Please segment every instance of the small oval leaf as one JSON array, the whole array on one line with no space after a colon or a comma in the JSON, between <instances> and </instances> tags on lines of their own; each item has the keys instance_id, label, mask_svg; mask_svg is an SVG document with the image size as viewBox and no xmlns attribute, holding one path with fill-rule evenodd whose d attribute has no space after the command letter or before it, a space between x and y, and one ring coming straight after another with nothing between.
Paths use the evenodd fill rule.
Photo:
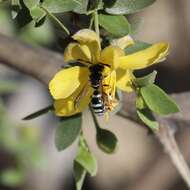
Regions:
<instances>
[{"instance_id":1,"label":"small oval leaf","mask_svg":"<svg viewBox=\"0 0 190 190\"><path fill-rule=\"evenodd\" d=\"M144 100L142 96L138 95L137 94L136 101L136 108L141 110L142 109L147 108L147 105L146 105Z\"/></svg>"},{"instance_id":2,"label":"small oval leaf","mask_svg":"<svg viewBox=\"0 0 190 190\"><path fill-rule=\"evenodd\" d=\"M29 7L29 9L39 4L40 0L24 0L23 2L28 9Z\"/></svg>"},{"instance_id":3,"label":"small oval leaf","mask_svg":"<svg viewBox=\"0 0 190 190\"><path fill-rule=\"evenodd\" d=\"M78 4L79 5L77 0L76 1L74 0L55 0L57 1L53 0L44 0L42 4L42 6L46 8L49 12L54 13L61 13L71 11L77 8Z\"/></svg>"},{"instance_id":4,"label":"small oval leaf","mask_svg":"<svg viewBox=\"0 0 190 190\"><path fill-rule=\"evenodd\" d=\"M35 21L35 22L39 22L42 18L46 16L46 13L40 8L36 6L36 7L31 8L30 10L30 14Z\"/></svg>"},{"instance_id":5,"label":"small oval leaf","mask_svg":"<svg viewBox=\"0 0 190 190\"><path fill-rule=\"evenodd\" d=\"M75 160L73 165L74 171L74 176L75 180L76 190L81 190L85 179L86 173L87 173L85 169L76 161Z\"/></svg>"},{"instance_id":6,"label":"small oval leaf","mask_svg":"<svg viewBox=\"0 0 190 190\"><path fill-rule=\"evenodd\" d=\"M111 132L107 130L98 128L97 131L96 138L97 144L100 149L106 153L110 154L115 152L115 151L117 147L117 143L118 141L116 136Z\"/></svg>"},{"instance_id":7,"label":"small oval leaf","mask_svg":"<svg viewBox=\"0 0 190 190\"><path fill-rule=\"evenodd\" d=\"M130 14L138 11L154 3L156 1L154 0L117 0L115 4L111 8L107 8L106 11L107 12L111 14Z\"/></svg>"},{"instance_id":8,"label":"small oval leaf","mask_svg":"<svg viewBox=\"0 0 190 190\"><path fill-rule=\"evenodd\" d=\"M143 98L148 107L154 112L161 115L167 115L173 113L179 112L179 109L175 102L167 95L164 91L154 84L150 85L147 86L143 87L142 87L140 91Z\"/></svg>"},{"instance_id":9,"label":"small oval leaf","mask_svg":"<svg viewBox=\"0 0 190 190\"><path fill-rule=\"evenodd\" d=\"M82 146L80 146L79 149L77 156L75 160L78 163L92 176L95 176L97 172L97 164L96 159L91 152L88 152L90 151L86 148Z\"/></svg>"},{"instance_id":10,"label":"small oval leaf","mask_svg":"<svg viewBox=\"0 0 190 190\"><path fill-rule=\"evenodd\" d=\"M76 115L71 117L65 118L61 118L60 125L57 127L55 135L55 144L59 152L65 149L69 146L75 141L79 134L81 130L82 120L82 114L78 114Z\"/></svg>"},{"instance_id":11,"label":"small oval leaf","mask_svg":"<svg viewBox=\"0 0 190 190\"><path fill-rule=\"evenodd\" d=\"M115 4L117 0L103 0L104 6L104 7L111 8L113 5L114 7L114 3Z\"/></svg>"},{"instance_id":12,"label":"small oval leaf","mask_svg":"<svg viewBox=\"0 0 190 190\"><path fill-rule=\"evenodd\" d=\"M83 14L87 12L88 0L72 0L75 1L77 4L78 2L78 4L74 10L74 12L81 14Z\"/></svg>"},{"instance_id":13,"label":"small oval leaf","mask_svg":"<svg viewBox=\"0 0 190 190\"><path fill-rule=\"evenodd\" d=\"M153 84L155 81L157 73L157 71L153 71L153 72L143 77L139 77L134 79L134 82L136 86L141 87Z\"/></svg>"},{"instance_id":14,"label":"small oval leaf","mask_svg":"<svg viewBox=\"0 0 190 190\"><path fill-rule=\"evenodd\" d=\"M106 30L110 33L117 37L121 37L129 34L130 30L130 25L127 20L125 16L118 16L108 15L100 14L99 17L99 24Z\"/></svg>"},{"instance_id":15,"label":"small oval leaf","mask_svg":"<svg viewBox=\"0 0 190 190\"><path fill-rule=\"evenodd\" d=\"M154 130L154 129L158 129L159 125L158 123L153 116L150 110L146 108L146 109L137 110L137 113L142 122L144 123L149 127Z\"/></svg>"}]
</instances>

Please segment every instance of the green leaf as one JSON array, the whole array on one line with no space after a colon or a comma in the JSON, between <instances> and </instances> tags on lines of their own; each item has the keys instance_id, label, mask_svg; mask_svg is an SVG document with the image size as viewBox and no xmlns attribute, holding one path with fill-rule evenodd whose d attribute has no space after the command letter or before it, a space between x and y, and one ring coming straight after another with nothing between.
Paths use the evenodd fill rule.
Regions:
<instances>
[{"instance_id":1,"label":"green leaf","mask_svg":"<svg viewBox=\"0 0 190 190\"><path fill-rule=\"evenodd\" d=\"M79 6L79 4L80 0L79 2L75 0L55 0L57 1L53 0L44 0L43 4L41 5L44 7L50 12L55 13L61 13L71 11L75 9Z\"/></svg>"},{"instance_id":2,"label":"green leaf","mask_svg":"<svg viewBox=\"0 0 190 190\"><path fill-rule=\"evenodd\" d=\"M26 7L30 9L31 8L39 4L40 0L25 0L23 1Z\"/></svg>"},{"instance_id":3,"label":"green leaf","mask_svg":"<svg viewBox=\"0 0 190 190\"><path fill-rule=\"evenodd\" d=\"M157 86L153 84L141 88L140 91L143 98L148 107L154 112L161 115L165 115L173 113L179 112L179 109L175 102L161 89Z\"/></svg>"},{"instance_id":4,"label":"green leaf","mask_svg":"<svg viewBox=\"0 0 190 190\"><path fill-rule=\"evenodd\" d=\"M11 0L11 4L12 8L18 7L17 8L21 9L22 6L21 5L20 0Z\"/></svg>"},{"instance_id":5,"label":"green leaf","mask_svg":"<svg viewBox=\"0 0 190 190\"><path fill-rule=\"evenodd\" d=\"M59 152L65 149L69 146L75 141L79 134L81 130L82 122L82 114L78 114L71 117L63 118L61 118L60 125L56 128L55 139L55 144Z\"/></svg>"},{"instance_id":6,"label":"green leaf","mask_svg":"<svg viewBox=\"0 0 190 190\"><path fill-rule=\"evenodd\" d=\"M75 12L81 14L83 14L87 12L88 0L75 0L76 4L78 1L78 5L72 10Z\"/></svg>"},{"instance_id":7,"label":"green leaf","mask_svg":"<svg viewBox=\"0 0 190 190\"><path fill-rule=\"evenodd\" d=\"M139 77L134 79L134 82L136 86L141 87L149 85L154 83L156 78L157 72L158 71L153 71L153 72L143 77Z\"/></svg>"},{"instance_id":8,"label":"green leaf","mask_svg":"<svg viewBox=\"0 0 190 190\"><path fill-rule=\"evenodd\" d=\"M117 0L103 0L104 6L105 7L109 8L113 7Z\"/></svg>"},{"instance_id":9,"label":"green leaf","mask_svg":"<svg viewBox=\"0 0 190 190\"><path fill-rule=\"evenodd\" d=\"M138 109L142 109L147 108L147 105L146 105L144 100L142 96L140 95L138 95L136 99L136 108Z\"/></svg>"},{"instance_id":10,"label":"green leaf","mask_svg":"<svg viewBox=\"0 0 190 190\"><path fill-rule=\"evenodd\" d=\"M87 173L85 169L76 161L74 161L74 175L76 186L76 190L81 190L83 185L86 174Z\"/></svg>"},{"instance_id":11,"label":"green leaf","mask_svg":"<svg viewBox=\"0 0 190 190\"><path fill-rule=\"evenodd\" d=\"M102 0L89 0L88 6L89 4L88 9L89 10L98 10L103 9L103 4Z\"/></svg>"},{"instance_id":12,"label":"green leaf","mask_svg":"<svg viewBox=\"0 0 190 190\"><path fill-rule=\"evenodd\" d=\"M94 122L94 124L96 128L96 141L99 148L106 153L112 153L116 150L117 146L117 141L118 143L117 137L111 132L107 130L101 128L99 124L95 114L92 108L90 107L91 114Z\"/></svg>"},{"instance_id":13,"label":"green leaf","mask_svg":"<svg viewBox=\"0 0 190 190\"><path fill-rule=\"evenodd\" d=\"M31 23L27 25L20 30L19 37L22 41L29 43L33 45L39 45L39 44L43 45L47 45L54 41L54 34L53 29L50 23L49 23L47 19L46 22L41 25L38 25L38 27L34 27L36 23L34 22L36 21L29 22Z\"/></svg>"},{"instance_id":14,"label":"green leaf","mask_svg":"<svg viewBox=\"0 0 190 190\"><path fill-rule=\"evenodd\" d=\"M100 14L99 17L99 24L106 30L110 33L114 35L114 36L121 37L126 35L129 34L130 30L130 25L127 20L125 16L118 16L108 15Z\"/></svg>"},{"instance_id":15,"label":"green leaf","mask_svg":"<svg viewBox=\"0 0 190 190\"><path fill-rule=\"evenodd\" d=\"M22 6L22 7L19 11L15 19L15 20L20 28L28 24L32 21L32 16L31 18L30 12L28 8L24 6Z\"/></svg>"},{"instance_id":16,"label":"green leaf","mask_svg":"<svg viewBox=\"0 0 190 190\"><path fill-rule=\"evenodd\" d=\"M12 17L14 20L17 15L19 11L22 7L21 8L20 0L11 0L11 10L12 8L11 13Z\"/></svg>"},{"instance_id":17,"label":"green leaf","mask_svg":"<svg viewBox=\"0 0 190 190\"><path fill-rule=\"evenodd\" d=\"M23 118L22 120L29 120L34 119L44 114L48 113L48 112L53 110L53 106L51 105L47 107L46 107L35 112Z\"/></svg>"},{"instance_id":18,"label":"green leaf","mask_svg":"<svg viewBox=\"0 0 190 190\"><path fill-rule=\"evenodd\" d=\"M142 110L138 109L137 112L137 113L142 122L144 123L149 127L154 130L154 129L158 129L159 125L157 121L155 119L153 115L149 109L145 108L146 109L140 109Z\"/></svg>"},{"instance_id":19,"label":"green leaf","mask_svg":"<svg viewBox=\"0 0 190 190\"><path fill-rule=\"evenodd\" d=\"M129 14L134 13L154 3L156 1L154 0L117 0L117 1L114 5L113 7L105 9L107 10L105 11L111 14Z\"/></svg>"},{"instance_id":20,"label":"green leaf","mask_svg":"<svg viewBox=\"0 0 190 190\"><path fill-rule=\"evenodd\" d=\"M41 8L36 6L37 7L34 7L30 9L30 13L32 17L35 21L35 22L39 22L46 14Z\"/></svg>"},{"instance_id":21,"label":"green leaf","mask_svg":"<svg viewBox=\"0 0 190 190\"><path fill-rule=\"evenodd\" d=\"M24 182L24 175L22 171L14 169L9 169L5 170L0 176L0 179L1 183L9 187L16 187L20 185Z\"/></svg>"},{"instance_id":22,"label":"green leaf","mask_svg":"<svg viewBox=\"0 0 190 190\"><path fill-rule=\"evenodd\" d=\"M11 5L14 6L14 5L17 6L22 6L20 4L20 0L11 0Z\"/></svg>"},{"instance_id":23,"label":"green leaf","mask_svg":"<svg viewBox=\"0 0 190 190\"><path fill-rule=\"evenodd\" d=\"M125 48L125 55L129 55L145 49L151 46L152 45L144 42L136 41L134 45L132 45L127 48Z\"/></svg>"},{"instance_id":24,"label":"green leaf","mask_svg":"<svg viewBox=\"0 0 190 190\"><path fill-rule=\"evenodd\" d=\"M75 161L81 165L81 167L83 167L91 176L95 176L97 172L97 164L96 159L90 151L89 153L89 151L86 147L82 146L80 146L79 149L77 156L75 159Z\"/></svg>"},{"instance_id":25,"label":"green leaf","mask_svg":"<svg viewBox=\"0 0 190 190\"><path fill-rule=\"evenodd\" d=\"M99 128L97 131L96 137L96 141L99 148L106 153L111 154L109 153L114 153L117 147L117 145L118 141L116 136L111 132L109 130L101 129Z\"/></svg>"}]
</instances>

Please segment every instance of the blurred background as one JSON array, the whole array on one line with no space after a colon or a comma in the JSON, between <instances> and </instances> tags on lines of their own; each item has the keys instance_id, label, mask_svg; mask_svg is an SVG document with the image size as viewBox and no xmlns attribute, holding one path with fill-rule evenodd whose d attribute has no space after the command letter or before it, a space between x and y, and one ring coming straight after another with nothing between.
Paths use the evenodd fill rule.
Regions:
<instances>
[{"instance_id":1,"label":"blurred background","mask_svg":"<svg viewBox=\"0 0 190 190\"><path fill-rule=\"evenodd\" d=\"M75 143L65 151L61 152L57 152L54 143L54 129L57 125L56 119L53 115L48 114L32 121L22 121L23 117L52 103L47 90L40 82L8 68L4 66L0 65L0 190L66 190L70 190L74 189L74 183L72 173L72 161L76 154L77 143ZM147 133L147 130L130 121L117 116L111 117L108 122L100 121L102 126L111 130L116 134L119 140L119 147L117 152L112 155L108 155L100 151L97 147L95 141L95 129L90 115L86 110L83 125L86 137L89 144L90 148L97 158L99 170L97 176L92 178L86 178L84 190L184 190L188 189L155 138ZM157 2L143 11L137 14L141 19L139 29L135 34L135 38L142 41L149 42L168 41L171 45L170 53L167 60L151 69L159 70L158 74L157 83L166 91L170 93L178 93L187 95L190 88L190 77L189 73L190 69L190 0L157 0ZM11 20L10 14L4 7L0 8L0 32L10 36L13 36L33 45L39 45L55 49L58 32L54 30L49 22L35 30L30 24L18 30ZM179 143L187 161L190 162L190 150L185 138L183 142L180 137ZM182 132L190 136L190 129L186 126L190 123L184 123L185 127L181 127L178 132L177 138ZM190 97L185 102L185 107L190 106ZM186 109L183 114L188 118L189 113ZM125 107L129 106L126 99Z\"/></svg>"}]
</instances>

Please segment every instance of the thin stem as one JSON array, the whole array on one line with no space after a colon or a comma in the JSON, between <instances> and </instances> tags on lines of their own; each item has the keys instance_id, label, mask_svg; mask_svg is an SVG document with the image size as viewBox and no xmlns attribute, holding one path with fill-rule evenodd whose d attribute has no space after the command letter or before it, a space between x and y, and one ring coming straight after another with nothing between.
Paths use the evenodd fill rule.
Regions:
<instances>
[{"instance_id":1,"label":"thin stem","mask_svg":"<svg viewBox=\"0 0 190 190\"><path fill-rule=\"evenodd\" d=\"M48 16L52 18L63 30L68 34L66 35L70 35L70 32L69 31L57 17L53 14L47 10L47 9L40 5L40 8L46 12Z\"/></svg>"},{"instance_id":2,"label":"thin stem","mask_svg":"<svg viewBox=\"0 0 190 190\"><path fill-rule=\"evenodd\" d=\"M99 27L98 13L97 10L96 11L95 10L93 14L94 18L94 22L95 30L98 36L100 36Z\"/></svg>"},{"instance_id":3,"label":"thin stem","mask_svg":"<svg viewBox=\"0 0 190 190\"><path fill-rule=\"evenodd\" d=\"M90 20L89 29L93 29L92 28L94 21L94 17L92 16Z\"/></svg>"},{"instance_id":4,"label":"thin stem","mask_svg":"<svg viewBox=\"0 0 190 190\"><path fill-rule=\"evenodd\" d=\"M175 139L174 134L171 128L167 126L160 125L159 130L152 130L154 134L162 145L166 152L170 158L173 164L176 168L185 182L190 189L190 170L188 165L183 156ZM139 121L132 113L128 114L127 112L119 112L119 114L118 115L124 118L126 118L140 125Z\"/></svg>"},{"instance_id":5,"label":"thin stem","mask_svg":"<svg viewBox=\"0 0 190 190\"><path fill-rule=\"evenodd\" d=\"M156 132L155 130L155 134L165 149L165 150L169 156L172 162L178 171L181 175L181 176L184 180L189 188L190 188L190 169L181 152L179 148L175 139L174 134L170 127L166 126L160 126L160 130Z\"/></svg>"},{"instance_id":6,"label":"thin stem","mask_svg":"<svg viewBox=\"0 0 190 190\"><path fill-rule=\"evenodd\" d=\"M167 126L160 126L159 130L153 130L153 132L162 145L166 152L170 158L172 162L178 171L181 175L181 176L186 183L189 188L190 188L190 170L187 163L184 158L178 146L173 133L171 129ZM120 113L119 116L130 119L131 120L141 125L136 118L132 117L130 116L132 115L124 114L124 115Z\"/></svg>"},{"instance_id":7,"label":"thin stem","mask_svg":"<svg viewBox=\"0 0 190 190\"><path fill-rule=\"evenodd\" d=\"M89 107L90 111L95 125L96 129L99 130L100 129L98 121L94 112L92 108L91 107L90 105Z\"/></svg>"}]
</instances>

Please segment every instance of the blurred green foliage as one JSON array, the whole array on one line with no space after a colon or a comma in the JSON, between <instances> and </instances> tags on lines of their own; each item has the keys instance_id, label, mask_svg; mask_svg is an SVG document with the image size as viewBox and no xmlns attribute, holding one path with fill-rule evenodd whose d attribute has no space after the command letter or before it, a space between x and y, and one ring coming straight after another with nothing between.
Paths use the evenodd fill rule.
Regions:
<instances>
[{"instance_id":1,"label":"blurred green foliage","mask_svg":"<svg viewBox=\"0 0 190 190\"><path fill-rule=\"evenodd\" d=\"M44 162L43 152L40 146L39 147L40 141L40 133L39 128L33 127L26 124L16 123L11 120L6 110L6 107L1 96L10 94L14 93L19 86L17 82L1 80L0 85L0 152L4 152L7 156L11 155L11 163L13 164L8 163L8 164L2 167L5 168L0 170L0 184L11 187L19 186L23 184L25 180L28 169L34 167L38 168L42 166Z\"/></svg>"},{"instance_id":2,"label":"blurred green foliage","mask_svg":"<svg viewBox=\"0 0 190 190\"><path fill-rule=\"evenodd\" d=\"M32 21L28 23L23 27L19 27L19 26L11 17L11 13L8 6L0 6L0 32L5 34L7 35L11 35L11 36L15 35L22 40L28 43L38 45L36 44L43 45L47 45L53 42L54 40L54 32L52 26L48 20L42 25L36 28L34 27L35 25L35 21Z\"/></svg>"}]
</instances>

